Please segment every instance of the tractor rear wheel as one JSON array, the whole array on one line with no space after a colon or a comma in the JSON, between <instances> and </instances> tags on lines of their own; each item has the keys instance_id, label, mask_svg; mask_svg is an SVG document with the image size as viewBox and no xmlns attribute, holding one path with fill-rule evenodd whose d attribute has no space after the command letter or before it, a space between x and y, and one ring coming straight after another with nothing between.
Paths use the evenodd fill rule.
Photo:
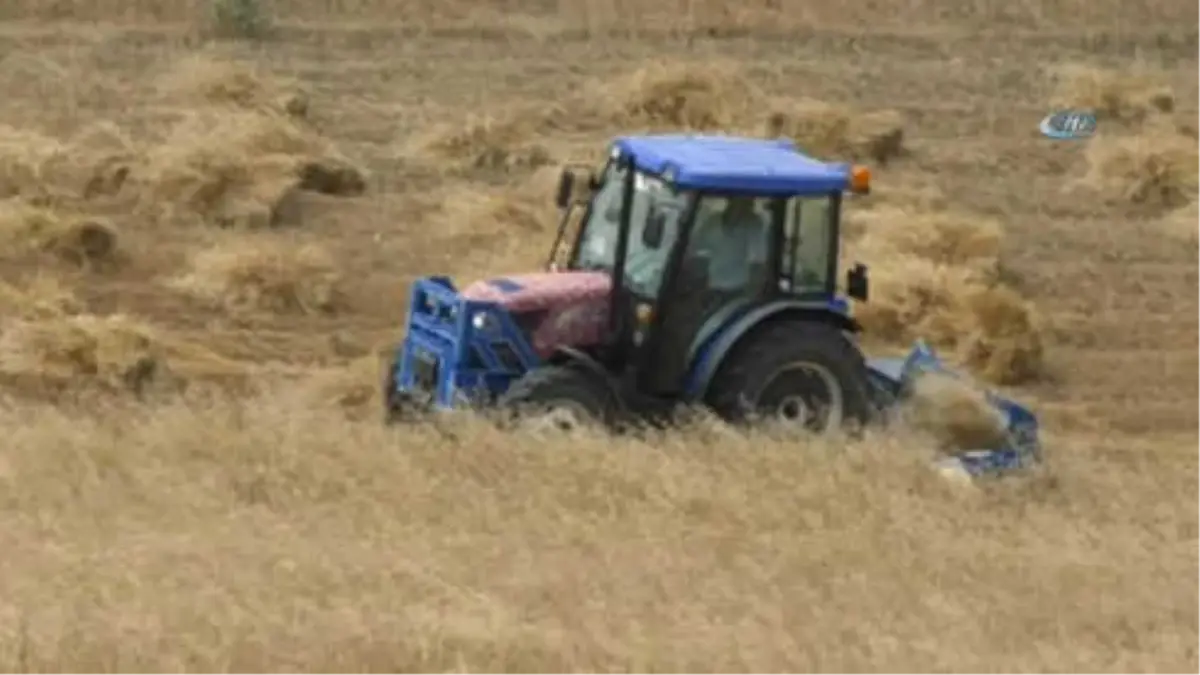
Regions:
<instances>
[{"instance_id":1,"label":"tractor rear wheel","mask_svg":"<svg viewBox=\"0 0 1200 675\"><path fill-rule=\"evenodd\" d=\"M529 372L511 385L499 401L501 408L515 417L519 424L540 428L549 428L566 431L593 424L606 425L611 422L615 409L614 396L607 384L596 375L583 369L562 365L547 365Z\"/></svg>"},{"instance_id":2,"label":"tractor rear wheel","mask_svg":"<svg viewBox=\"0 0 1200 675\"><path fill-rule=\"evenodd\" d=\"M705 402L720 415L733 423L759 419L773 420L819 434L828 434L845 427L861 427L869 421L871 409L867 371L863 356L856 347L837 327L823 323L794 319L770 323L753 331L726 357L711 385Z\"/></svg>"}]
</instances>

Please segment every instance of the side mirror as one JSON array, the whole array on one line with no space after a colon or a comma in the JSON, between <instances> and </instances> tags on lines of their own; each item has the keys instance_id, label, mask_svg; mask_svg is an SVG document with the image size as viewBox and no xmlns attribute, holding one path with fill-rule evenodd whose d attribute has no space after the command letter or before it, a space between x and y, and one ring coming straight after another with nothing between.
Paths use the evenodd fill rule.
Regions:
<instances>
[{"instance_id":1,"label":"side mirror","mask_svg":"<svg viewBox=\"0 0 1200 675\"><path fill-rule=\"evenodd\" d=\"M847 271L846 282L848 296L855 300L862 302L867 302L869 297L869 285L868 268L864 265L860 263L855 263L853 267Z\"/></svg>"},{"instance_id":2,"label":"side mirror","mask_svg":"<svg viewBox=\"0 0 1200 675\"><path fill-rule=\"evenodd\" d=\"M664 237L666 226L666 215L660 212L656 212L649 216L645 226L642 230L641 240L644 247L651 250L659 248L662 244Z\"/></svg>"},{"instance_id":3,"label":"side mirror","mask_svg":"<svg viewBox=\"0 0 1200 675\"><path fill-rule=\"evenodd\" d=\"M567 208L570 204L573 193L575 177L573 172L565 169L560 175L555 204L561 209Z\"/></svg>"}]
</instances>

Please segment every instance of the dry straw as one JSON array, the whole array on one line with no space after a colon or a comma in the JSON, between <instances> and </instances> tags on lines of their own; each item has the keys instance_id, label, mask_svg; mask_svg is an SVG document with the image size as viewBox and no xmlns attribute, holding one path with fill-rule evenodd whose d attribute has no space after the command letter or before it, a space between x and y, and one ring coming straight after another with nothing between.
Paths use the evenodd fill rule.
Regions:
<instances>
[{"instance_id":1,"label":"dry straw","mask_svg":"<svg viewBox=\"0 0 1200 675\"><path fill-rule=\"evenodd\" d=\"M1014 384L1040 376L1044 368L1044 325L1035 307L1002 281L1001 252L1003 230L998 222L974 214L949 211L914 211L901 208L880 207L859 215L856 227L863 233L846 243L846 259L860 260L871 266L874 290L871 300L855 309L869 339L898 345L920 338L947 349L973 372L997 383Z\"/></svg>"},{"instance_id":2,"label":"dry straw","mask_svg":"<svg viewBox=\"0 0 1200 675\"><path fill-rule=\"evenodd\" d=\"M173 281L173 287L233 311L265 311L284 314L330 314L342 307L345 297L341 287L342 275L333 258L319 245L298 243L271 238L260 237L222 242L193 255L189 272Z\"/></svg>"},{"instance_id":3,"label":"dry straw","mask_svg":"<svg viewBox=\"0 0 1200 675\"><path fill-rule=\"evenodd\" d=\"M1061 67L1055 72L1056 88L1050 100L1051 105L1059 108L1088 109L1093 111L1101 122L1134 125L1139 124L1154 116L1175 111L1175 96L1162 73L1143 65L1117 71L1076 64Z\"/></svg>"}]
</instances>

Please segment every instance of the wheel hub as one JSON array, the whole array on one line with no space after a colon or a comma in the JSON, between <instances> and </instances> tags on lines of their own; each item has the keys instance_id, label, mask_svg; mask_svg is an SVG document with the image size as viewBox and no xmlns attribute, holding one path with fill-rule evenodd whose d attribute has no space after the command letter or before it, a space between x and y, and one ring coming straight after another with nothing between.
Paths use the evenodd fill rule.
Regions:
<instances>
[{"instance_id":1,"label":"wheel hub","mask_svg":"<svg viewBox=\"0 0 1200 675\"><path fill-rule=\"evenodd\" d=\"M577 403L569 401L552 401L527 412L523 416L523 426L530 430L541 432L545 431L568 432L574 431L580 428L588 418L588 412L584 407Z\"/></svg>"},{"instance_id":2,"label":"wheel hub","mask_svg":"<svg viewBox=\"0 0 1200 675\"><path fill-rule=\"evenodd\" d=\"M808 422L809 418L813 414L804 398L798 395L784 397L776 407L776 416L783 421L803 424Z\"/></svg>"},{"instance_id":3,"label":"wheel hub","mask_svg":"<svg viewBox=\"0 0 1200 675\"><path fill-rule=\"evenodd\" d=\"M837 379L827 367L815 363L804 362L791 364L780 369L774 377L768 379L758 398L758 412L783 424L822 434L828 433L841 426L843 415L843 393Z\"/></svg>"}]
</instances>

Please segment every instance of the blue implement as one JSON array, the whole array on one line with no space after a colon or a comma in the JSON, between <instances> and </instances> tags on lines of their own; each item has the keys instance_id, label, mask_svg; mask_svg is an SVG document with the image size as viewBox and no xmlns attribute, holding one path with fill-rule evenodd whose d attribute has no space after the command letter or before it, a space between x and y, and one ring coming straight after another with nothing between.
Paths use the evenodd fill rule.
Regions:
<instances>
[{"instance_id":1,"label":"blue implement","mask_svg":"<svg viewBox=\"0 0 1200 675\"><path fill-rule=\"evenodd\" d=\"M959 449L955 456L939 461L939 468L964 471L972 476L994 475L1028 468L1042 460L1038 420L1031 410L1010 399L988 391L985 397L1004 421L1006 433L1002 442L993 447ZM964 380L965 375L947 367L931 348L923 341L918 341L904 359L890 358L868 359L868 365L870 376L883 395L885 406L895 405L909 394L914 378L923 373L937 373Z\"/></svg>"}]
</instances>

